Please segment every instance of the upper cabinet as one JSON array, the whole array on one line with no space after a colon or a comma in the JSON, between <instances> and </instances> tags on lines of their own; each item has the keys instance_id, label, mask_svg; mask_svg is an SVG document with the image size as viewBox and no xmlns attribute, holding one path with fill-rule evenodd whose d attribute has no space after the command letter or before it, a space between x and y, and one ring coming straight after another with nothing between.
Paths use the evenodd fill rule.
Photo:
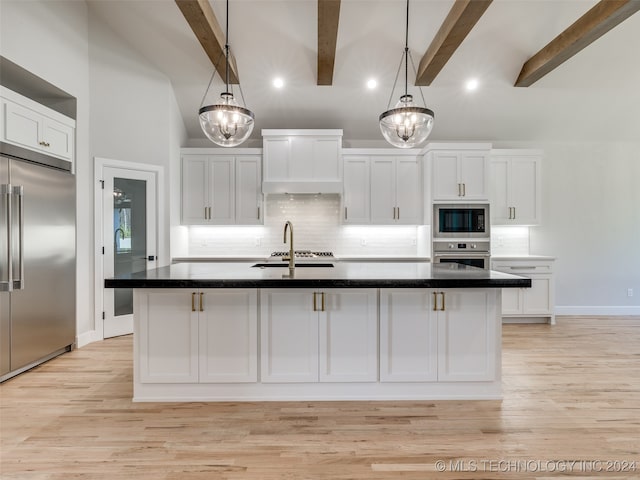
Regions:
<instances>
[{"instance_id":1,"label":"upper cabinet","mask_svg":"<svg viewBox=\"0 0 640 480\"><path fill-rule=\"evenodd\" d=\"M342 130L262 130L263 140L263 162L264 168L263 193L342 193Z\"/></svg>"},{"instance_id":2,"label":"upper cabinet","mask_svg":"<svg viewBox=\"0 0 640 480\"><path fill-rule=\"evenodd\" d=\"M353 224L422 224L422 206L423 202L421 164L415 151L410 151L400 156L396 150L354 149L344 154L343 222Z\"/></svg>"},{"instance_id":3,"label":"upper cabinet","mask_svg":"<svg viewBox=\"0 0 640 480\"><path fill-rule=\"evenodd\" d=\"M431 201L487 201L489 197L488 191L489 177L489 162L490 144L429 144L426 149L427 160L431 166Z\"/></svg>"},{"instance_id":4,"label":"upper cabinet","mask_svg":"<svg viewBox=\"0 0 640 480\"><path fill-rule=\"evenodd\" d=\"M540 163L543 151L536 150L495 149L491 153L491 185L490 192L492 225L537 225L540 221Z\"/></svg>"},{"instance_id":5,"label":"upper cabinet","mask_svg":"<svg viewBox=\"0 0 640 480\"><path fill-rule=\"evenodd\" d=\"M262 224L262 208L263 196L260 188L261 176L261 155L257 149L237 149L231 153L228 149L217 151L213 149L182 149L182 225L211 225Z\"/></svg>"},{"instance_id":6,"label":"upper cabinet","mask_svg":"<svg viewBox=\"0 0 640 480\"><path fill-rule=\"evenodd\" d=\"M75 120L59 113L5 88L0 88L1 110L0 129L1 141L24 148L68 161L73 163L75 147Z\"/></svg>"}]
</instances>

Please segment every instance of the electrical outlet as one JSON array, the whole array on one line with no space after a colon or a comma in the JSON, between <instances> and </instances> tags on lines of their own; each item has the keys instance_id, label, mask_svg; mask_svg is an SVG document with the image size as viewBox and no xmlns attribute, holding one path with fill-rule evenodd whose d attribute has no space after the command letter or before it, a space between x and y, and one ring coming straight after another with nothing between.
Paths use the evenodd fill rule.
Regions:
<instances>
[{"instance_id":1,"label":"electrical outlet","mask_svg":"<svg viewBox=\"0 0 640 480\"><path fill-rule=\"evenodd\" d=\"M411 244L412 246L416 246L417 244L417 239L415 238L411 238Z\"/></svg>"},{"instance_id":2,"label":"electrical outlet","mask_svg":"<svg viewBox=\"0 0 640 480\"><path fill-rule=\"evenodd\" d=\"M366 246L367 244L367 240L364 238L362 238L361 241L361 246Z\"/></svg>"},{"instance_id":3,"label":"electrical outlet","mask_svg":"<svg viewBox=\"0 0 640 480\"><path fill-rule=\"evenodd\" d=\"M633 297L633 289L631 288L630 287L627 291L627 296L629 297Z\"/></svg>"},{"instance_id":4,"label":"electrical outlet","mask_svg":"<svg viewBox=\"0 0 640 480\"><path fill-rule=\"evenodd\" d=\"M262 241L262 237L255 237L255 246L261 246Z\"/></svg>"}]
</instances>

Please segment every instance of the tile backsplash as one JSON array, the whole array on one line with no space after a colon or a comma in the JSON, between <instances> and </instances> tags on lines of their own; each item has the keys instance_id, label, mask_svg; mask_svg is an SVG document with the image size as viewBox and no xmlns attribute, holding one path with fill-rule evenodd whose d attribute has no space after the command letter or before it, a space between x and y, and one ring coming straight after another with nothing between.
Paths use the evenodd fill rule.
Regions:
<instances>
[{"instance_id":1,"label":"tile backsplash","mask_svg":"<svg viewBox=\"0 0 640 480\"><path fill-rule=\"evenodd\" d=\"M491 226L491 252L493 256L524 255L530 254L530 246L529 227L509 226Z\"/></svg>"},{"instance_id":2,"label":"tile backsplash","mask_svg":"<svg viewBox=\"0 0 640 480\"><path fill-rule=\"evenodd\" d=\"M188 256L226 255L253 256L266 256L273 251L281 251L289 248L283 242L283 229L286 221L290 220L294 226L294 245L296 249L321 250L332 250L336 256L374 256L378 255L401 256L414 256L418 254L418 237L423 241L424 235L418 235L418 227L414 225L399 226L353 225L342 225L340 218L340 196L336 194L315 194L303 195L284 194L280 195L267 195L265 202L265 223L260 226L189 226Z\"/></svg>"}]
</instances>

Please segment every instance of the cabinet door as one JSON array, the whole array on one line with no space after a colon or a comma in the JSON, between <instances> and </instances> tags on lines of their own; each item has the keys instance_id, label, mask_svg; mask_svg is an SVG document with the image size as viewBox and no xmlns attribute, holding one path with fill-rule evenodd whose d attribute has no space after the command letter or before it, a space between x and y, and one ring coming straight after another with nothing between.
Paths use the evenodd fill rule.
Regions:
<instances>
[{"instance_id":1,"label":"cabinet door","mask_svg":"<svg viewBox=\"0 0 640 480\"><path fill-rule=\"evenodd\" d=\"M290 175L289 169L291 154L291 147L289 138L275 137L277 138L263 138L264 177L264 181L280 181L289 179Z\"/></svg>"},{"instance_id":2,"label":"cabinet door","mask_svg":"<svg viewBox=\"0 0 640 480\"><path fill-rule=\"evenodd\" d=\"M395 200L396 196L395 187L396 183L395 176L395 157L374 157L371 161L371 180L370 203L371 223L376 224L390 224L395 223L395 219L396 205Z\"/></svg>"},{"instance_id":3,"label":"cabinet door","mask_svg":"<svg viewBox=\"0 0 640 480\"><path fill-rule=\"evenodd\" d=\"M199 379L201 383L257 382L257 289L207 289L198 293L202 295L202 305L197 298L199 318Z\"/></svg>"},{"instance_id":4,"label":"cabinet door","mask_svg":"<svg viewBox=\"0 0 640 480\"><path fill-rule=\"evenodd\" d=\"M320 299L320 309L324 308L319 315L319 338L320 352L319 365L320 369L319 380L327 382L377 382L377 289L328 289L316 294Z\"/></svg>"},{"instance_id":5,"label":"cabinet door","mask_svg":"<svg viewBox=\"0 0 640 480\"><path fill-rule=\"evenodd\" d=\"M551 315L553 307L551 303L552 296L551 291L552 280L550 275L537 275L527 275L531 278L532 284L531 288L527 288L523 289L523 313L531 315Z\"/></svg>"},{"instance_id":6,"label":"cabinet door","mask_svg":"<svg viewBox=\"0 0 640 480\"><path fill-rule=\"evenodd\" d=\"M365 224L370 223L370 213L369 209L370 199L370 182L369 157L363 156L352 156L344 159L344 184L343 207L343 219L344 223L355 224Z\"/></svg>"},{"instance_id":7,"label":"cabinet door","mask_svg":"<svg viewBox=\"0 0 640 480\"><path fill-rule=\"evenodd\" d=\"M499 331L496 304L496 291L488 289L477 289L451 290L447 289L439 300L438 310L438 381L488 381L496 379L497 364L496 353ZM444 306L440 301L444 296Z\"/></svg>"},{"instance_id":8,"label":"cabinet door","mask_svg":"<svg viewBox=\"0 0 640 480\"><path fill-rule=\"evenodd\" d=\"M511 166L509 190L511 202L513 209L513 223L521 225L531 225L539 223L539 199L538 195L539 187L539 162L537 158L527 157L515 157L511 159Z\"/></svg>"},{"instance_id":9,"label":"cabinet door","mask_svg":"<svg viewBox=\"0 0 640 480\"><path fill-rule=\"evenodd\" d=\"M262 201L260 163L260 158L255 156L238 156L236 159L236 181L235 192L236 224L258 224L262 223L263 214Z\"/></svg>"},{"instance_id":10,"label":"cabinet door","mask_svg":"<svg viewBox=\"0 0 640 480\"><path fill-rule=\"evenodd\" d=\"M502 315L515 315L522 314L523 310L523 289L519 288L503 288L502 291Z\"/></svg>"},{"instance_id":11,"label":"cabinet door","mask_svg":"<svg viewBox=\"0 0 640 480\"><path fill-rule=\"evenodd\" d=\"M341 157L341 138L317 138L314 143L313 168L313 178L316 180L339 181L341 177L341 167L340 163Z\"/></svg>"},{"instance_id":12,"label":"cabinet door","mask_svg":"<svg viewBox=\"0 0 640 480\"><path fill-rule=\"evenodd\" d=\"M315 138L299 137L294 136L290 138L291 152L289 171L290 179L301 180L312 180L315 174L314 171L316 167L314 160Z\"/></svg>"},{"instance_id":13,"label":"cabinet door","mask_svg":"<svg viewBox=\"0 0 640 480\"><path fill-rule=\"evenodd\" d=\"M64 158L68 160L73 160L74 144L74 129L71 127L50 119L45 119L42 129L43 133L43 139L46 146L45 149L48 154Z\"/></svg>"},{"instance_id":14,"label":"cabinet door","mask_svg":"<svg viewBox=\"0 0 640 480\"><path fill-rule=\"evenodd\" d=\"M206 156L198 155L185 155L182 159L182 223L186 225L193 224L204 224L208 223L208 199L209 181L208 160Z\"/></svg>"},{"instance_id":15,"label":"cabinet door","mask_svg":"<svg viewBox=\"0 0 640 480\"><path fill-rule=\"evenodd\" d=\"M458 172L459 154L455 152L437 152L433 154L432 163L432 192L433 200L456 200L460 199L461 192L460 183Z\"/></svg>"},{"instance_id":16,"label":"cabinet door","mask_svg":"<svg viewBox=\"0 0 640 480\"><path fill-rule=\"evenodd\" d=\"M140 382L145 383L198 383L198 315L197 308L192 308L192 302L197 293L187 290L163 289L135 291L135 321L140 323L135 338L137 355L140 360L139 367Z\"/></svg>"},{"instance_id":17,"label":"cabinet door","mask_svg":"<svg viewBox=\"0 0 640 480\"><path fill-rule=\"evenodd\" d=\"M417 158L408 158L398 157L396 161L396 223L405 224L417 224L422 223L422 178L420 164Z\"/></svg>"},{"instance_id":18,"label":"cabinet door","mask_svg":"<svg viewBox=\"0 0 640 480\"><path fill-rule=\"evenodd\" d=\"M489 164L487 155L480 153L462 153L460 157L460 163L459 180L462 185L462 198L466 200L488 200L487 182L489 177L488 174Z\"/></svg>"},{"instance_id":19,"label":"cabinet door","mask_svg":"<svg viewBox=\"0 0 640 480\"><path fill-rule=\"evenodd\" d=\"M303 289L267 289L260 292L261 379L262 383L295 382L318 382L318 312L313 310L313 290Z\"/></svg>"},{"instance_id":20,"label":"cabinet door","mask_svg":"<svg viewBox=\"0 0 640 480\"><path fill-rule=\"evenodd\" d=\"M4 107L5 123L3 136L8 142L16 144L32 150L42 151L44 147L40 143L43 138L43 134L42 130L43 126L42 117L38 114L31 110L11 102L4 102Z\"/></svg>"},{"instance_id":21,"label":"cabinet door","mask_svg":"<svg viewBox=\"0 0 640 480\"><path fill-rule=\"evenodd\" d=\"M235 178L234 157L228 156L216 156L210 157L209 164L209 193L210 223L217 224L231 224L235 223Z\"/></svg>"},{"instance_id":22,"label":"cabinet door","mask_svg":"<svg viewBox=\"0 0 640 480\"><path fill-rule=\"evenodd\" d=\"M509 174L510 176L509 160L505 158L492 159L491 166L490 195L490 213L493 224L499 224L503 225L512 223L512 210L510 210L511 205L509 195Z\"/></svg>"},{"instance_id":23,"label":"cabinet door","mask_svg":"<svg viewBox=\"0 0 640 480\"><path fill-rule=\"evenodd\" d=\"M420 382L437 380L437 321L432 302L432 292L422 289L380 289L380 382Z\"/></svg>"}]
</instances>

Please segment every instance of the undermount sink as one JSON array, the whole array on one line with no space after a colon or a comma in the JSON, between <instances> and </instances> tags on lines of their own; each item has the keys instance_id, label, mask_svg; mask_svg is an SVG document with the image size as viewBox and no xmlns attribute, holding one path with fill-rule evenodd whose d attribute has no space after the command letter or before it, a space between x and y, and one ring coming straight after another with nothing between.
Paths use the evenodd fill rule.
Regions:
<instances>
[{"instance_id":1,"label":"undermount sink","mask_svg":"<svg viewBox=\"0 0 640 480\"><path fill-rule=\"evenodd\" d=\"M296 268L301 267L334 267L334 263L306 263L302 262L300 263L296 263L295 266ZM269 267L284 267L284 268L288 267L288 262L284 262L282 263L258 263L251 266L256 267L262 268Z\"/></svg>"}]
</instances>

